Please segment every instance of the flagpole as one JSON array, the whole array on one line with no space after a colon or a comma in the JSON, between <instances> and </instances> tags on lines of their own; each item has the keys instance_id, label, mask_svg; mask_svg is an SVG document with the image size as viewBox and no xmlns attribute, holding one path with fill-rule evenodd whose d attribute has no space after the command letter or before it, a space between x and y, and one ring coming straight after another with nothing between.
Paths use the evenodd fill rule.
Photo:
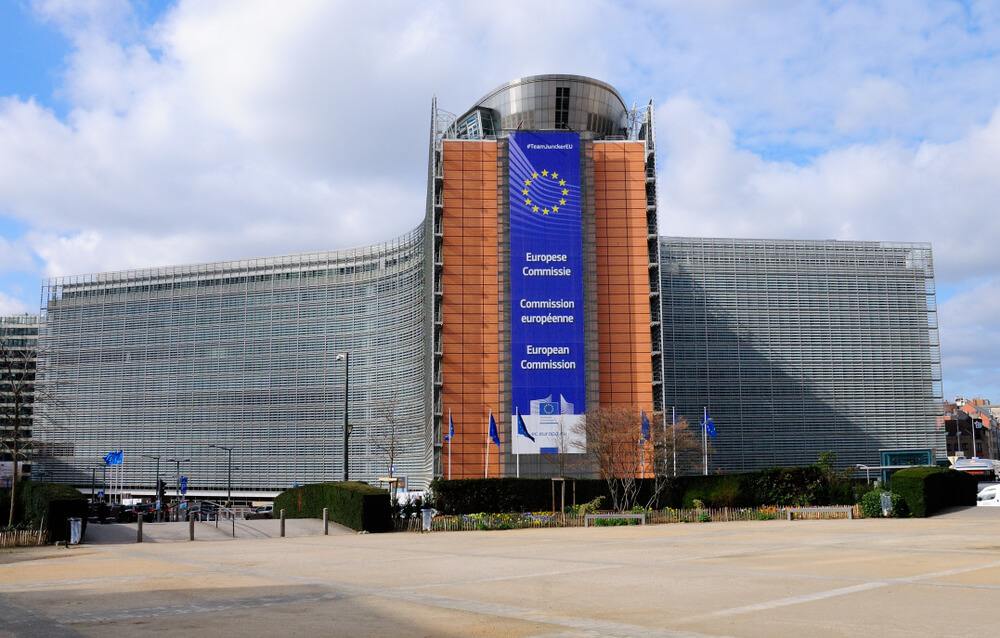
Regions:
<instances>
[{"instance_id":1,"label":"flagpole","mask_svg":"<svg viewBox=\"0 0 1000 638\"><path fill-rule=\"evenodd\" d=\"M645 479L645 461L644 457L645 447L645 438L641 431L640 438L640 477ZM642 426L642 422L640 425Z\"/></svg>"},{"instance_id":2,"label":"flagpole","mask_svg":"<svg viewBox=\"0 0 1000 638\"><path fill-rule=\"evenodd\" d=\"M485 474L484 478L488 478L489 456L490 435L489 428L489 422L487 423L486 444L486 453ZM490 409L490 419L492 419L492 413Z\"/></svg>"},{"instance_id":3,"label":"flagpole","mask_svg":"<svg viewBox=\"0 0 1000 638\"><path fill-rule=\"evenodd\" d=\"M673 421L672 425L673 451L673 476L676 477L677 475L677 461L676 438L676 429L677 423L676 410L676 406L672 406L672 411Z\"/></svg>"},{"instance_id":4,"label":"flagpole","mask_svg":"<svg viewBox=\"0 0 1000 638\"><path fill-rule=\"evenodd\" d=\"M665 447L666 431L666 420L665 405L661 403L661 422L663 433L663 441L662 446ZM666 475L666 457L664 457L664 465L663 470ZM654 460L655 458L655 446L654 448Z\"/></svg>"},{"instance_id":5,"label":"flagpole","mask_svg":"<svg viewBox=\"0 0 1000 638\"><path fill-rule=\"evenodd\" d=\"M451 408L449 408L449 435L448 444L449 442L448 451L448 478L450 481L452 477L451 470L451 458L453 433L451 432L452 422L452 417Z\"/></svg>"},{"instance_id":6,"label":"flagpole","mask_svg":"<svg viewBox=\"0 0 1000 638\"><path fill-rule=\"evenodd\" d=\"M519 478L520 476L519 461L520 453L519 449L520 445L517 445L517 449L515 450L516 462L516 477ZM519 408L515 408L515 424L512 429L512 433L518 433L519 421ZM516 435L512 437L514 443L519 443Z\"/></svg>"},{"instance_id":7,"label":"flagpole","mask_svg":"<svg viewBox=\"0 0 1000 638\"><path fill-rule=\"evenodd\" d=\"M707 458L707 406L704 409L704 418L702 423L703 435L703 475L708 475Z\"/></svg>"}]
</instances>

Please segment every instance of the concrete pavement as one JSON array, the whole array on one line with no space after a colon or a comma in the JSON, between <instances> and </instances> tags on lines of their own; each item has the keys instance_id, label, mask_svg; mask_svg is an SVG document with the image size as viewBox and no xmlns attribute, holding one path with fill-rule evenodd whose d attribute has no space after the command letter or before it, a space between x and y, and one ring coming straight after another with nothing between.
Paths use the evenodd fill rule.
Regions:
<instances>
[{"instance_id":1,"label":"concrete pavement","mask_svg":"<svg viewBox=\"0 0 1000 638\"><path fill-rule=\"evenodd\" d=\"M927 519L883 520L767 521L454 533L308 536L219 541L94 544L70 548L38 548L0 551L0 636L142 636L164 635L391 636L978 636L992 634L1000 622L1000 509L973 508Z\"/></svg>"}]
</instances>

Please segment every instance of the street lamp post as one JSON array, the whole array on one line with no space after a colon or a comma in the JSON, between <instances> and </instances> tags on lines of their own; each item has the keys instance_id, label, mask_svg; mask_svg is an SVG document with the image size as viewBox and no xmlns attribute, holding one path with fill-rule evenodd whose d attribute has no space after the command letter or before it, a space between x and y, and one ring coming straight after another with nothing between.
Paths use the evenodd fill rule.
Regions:
<instances>
[{"instance_id":1,"label":"street lamp post","mask_svg":"<svg viewBox=\"0 0 1000 638\"><path fill-rule=\"evenodd\" d=\"M226 451L228 456L228 467L227 490L227 506L231 506L232 498L231 490L232 484L232 448L217 444L211 444L207 447L221 449Z\"/></svg>"},{"instance_id":2,"label":"street lamp post","mask_svg":"<svg viewBox=\"0 0 1000 638\"><path fill-rule=\"evenodd\" d=\"M349 405L348 401L349 387L349 352L345 351L335 357L335 360L343 360L345 364L344 381L343 431L343 482L348 481L348 441L351 430L348 420L348 409Z\"/></svg>"}]
</instances>

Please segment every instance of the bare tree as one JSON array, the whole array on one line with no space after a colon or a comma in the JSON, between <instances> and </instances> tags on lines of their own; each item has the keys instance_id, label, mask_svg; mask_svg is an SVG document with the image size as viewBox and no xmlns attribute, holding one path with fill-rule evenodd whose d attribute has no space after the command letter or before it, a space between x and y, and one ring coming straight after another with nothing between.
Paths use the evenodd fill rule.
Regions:
<instances>
[{"instance_id":1,"label":"bare tree","mask_svg":"<svg viewBox=\"0 0 1000 638\"><path fill-rule=\"evenodd\" d=\"M587 412L586 420L577 425L585 437L582 450L598 468L601 476L607 481L613 507L620 512L637 505L647 508L652 507L672 476L674 453L676 449L679 470L688 468L693 451L700 450L698 439L690 431L686 420L680 419L676 426L664 426L662 414L651 415L648 431L643 431L641 410L635 406L601 407ZM639 503L641 478L651 486L646 492L646 503Z\"/></svg>"},{"instance_id":2,"label":"bare tree","mask_svg":"<svg viewBox=\"0 0 1000 638\"><path fill-rule=\"evenodd\" d=\"M384 423L373 429L373 447L376 454L385 462L387 474L390 478L394 477L395 471L395 462L402 449L402 442L399 433L401 419L397 413L395 400L380 401L378 412Z\"/></svg>"},{"instance_id":3,"label":"bare tree","mask_svg":"<svg viewBox=\"0 0 1000 638\"><path fill-rule=\"evenodd\" d=\"M646 445L642 436L640 411L634 406L619 407L603 407L588 411L585 419L578 422L577 428L582 428L585 439L583 450L597 466L601 475L607 482L614 509L620 511L628 509L634 505L638 494L638 480L644 473L646 464L645 451ZM655 459L650 459L651 467L655 467Z\"/></svg>"},{"instance_id":4,"label":"bare tree","mask_svg":"<svg viewBox=\"0 0 1000 638\"><path fill-rule=\"evenodd\" d=\"M5 455L10 458L13 465L11 488L11 498L8 525L13 526L16 508L17 489L19 478L19 462L27 460L31 445L31 431L37 351L34 347L18 347L10 345L13 340L9 338L4 330L0 328L0 444Z\"/></svg>"}]
</instances>

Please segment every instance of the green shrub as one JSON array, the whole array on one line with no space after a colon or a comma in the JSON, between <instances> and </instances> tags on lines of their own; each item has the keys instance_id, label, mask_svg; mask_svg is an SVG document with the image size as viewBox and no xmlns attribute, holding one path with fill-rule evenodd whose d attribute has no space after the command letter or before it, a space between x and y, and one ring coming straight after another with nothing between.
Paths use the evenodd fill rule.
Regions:
<instances>
[{"instance_id":1,"label":"green shrub","mask_svg":"<svg viewBox=\"0 0 1000 638\"><path fill-rule=\"evenodd\" d=\"M738 507L745 501L743 489L741 483L740 477L736 475L723 475L714 485L708 497L708 502L712 508Z\"/></svg>"},{"instance_id":2,"label":"green shrub","mask_svg":"<svg viewBox=\"0 0 1000 638\"><path fill-rule=\"evenodd\" d=\"M50 540L54 542L68 540L68 518L82 518L82 532L85 533L88 513L88 505L86 497L75 488L63 484L29 481L24 483L20 498L23 502L24 522L31 528L45 527L50 533Z\"/></svg>"},{"instance_id":3,"label":"green shrub","mask_svg":"<svg viewBox=\"0 0 1000 638\"><path fill-rule=\"evenodd\" d=\"M961 505L974 505L978 486L978 479L972 475L943 467L926 466L908 468L895 472L890 480L890 486L893 492L902 495L912 515L918 517L926 517L945 507Z\"/></svg>"},{"instance_id":4,"label":"green shrub","mask_svg":"<svg viewBox=\"0 0 1000 638\"><path fill-rule=\"evenodd\" d=\"M275 517L283 508L287 518L321 518L323 509L328 507L330 520L358 531L383 532L391 530L391 507L390 496L387 491L364 483L354 482L334 482L303 485L281 493L275 499L274 505Z\"/></svg>"},{"instance_id":5,"label":"green shrub","mask_svg":"<svg viewBox=\"0 0 1000 638\"><path fill-rule=\"evenodd\" d=\"M908 516L909 512L906 502L901 495L884 491L880 489L875 489L865 493L862 497L860 503L863 515L869 518L877 518L882 516L881 494L886 493L891 494L891 504L892 510L890 516L894 518L900 518Z\"/></svg>"}]
</instances>

